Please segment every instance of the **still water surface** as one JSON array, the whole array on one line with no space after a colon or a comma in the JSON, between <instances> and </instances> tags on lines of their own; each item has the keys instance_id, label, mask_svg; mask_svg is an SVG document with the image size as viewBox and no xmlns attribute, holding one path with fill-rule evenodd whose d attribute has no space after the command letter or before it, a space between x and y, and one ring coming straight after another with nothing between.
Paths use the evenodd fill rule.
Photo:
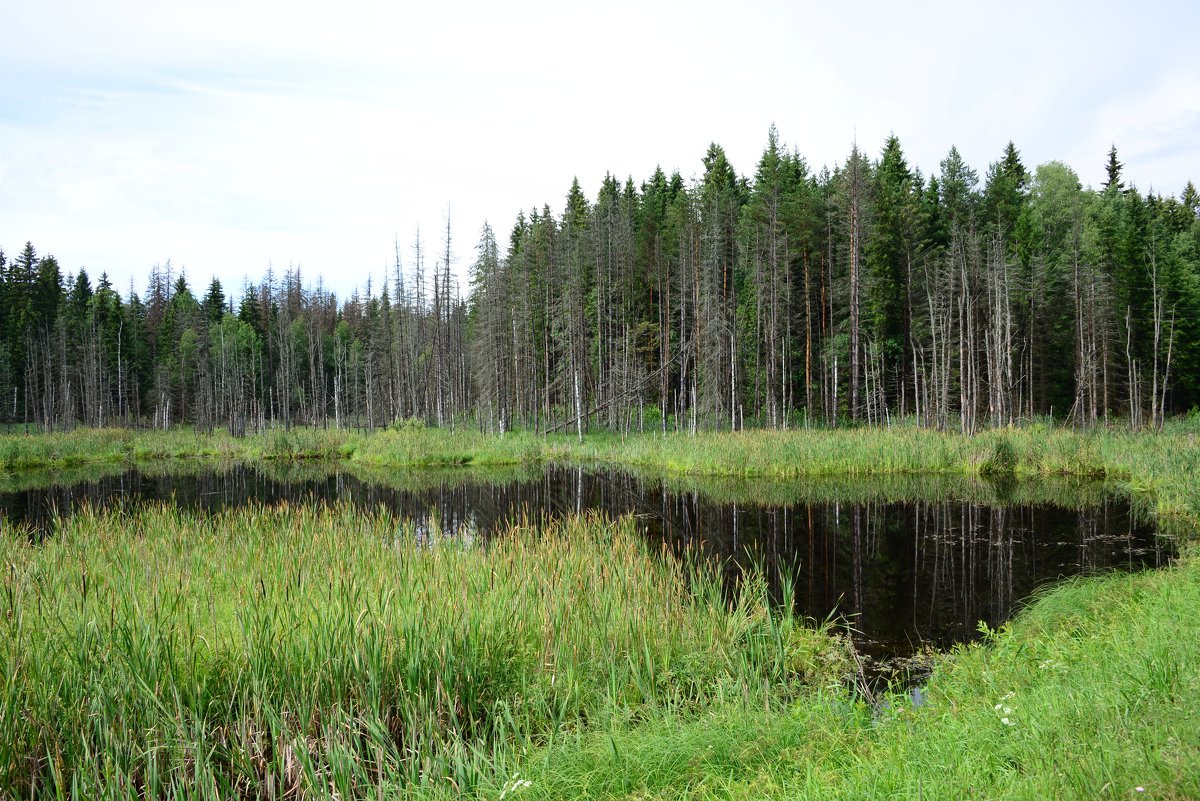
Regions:
<instances>
[{"instance_id":1,"label":"still water surface","mask_svg":"<svg viewBox=\"0 0 1200 801\"><path fill-rule=\"evenodd\" d=\"M468 543L481 543L495 530L517 519L540 520L586 510L635 515L646 536L677 551L698 547L721 564L731 585L748 563L765 566L776 590L782 575L790 575L798 610L820 621L834 615L849 622L861 651L882 660L906 656L924 648L943 649L976 636L980 620L994 627L1008 619L1039 586L1066 576L1110 570L1135 570L1162 566L1174 555L1170 543L1156 536L1152 527L1133 518L1126 503L1098 493L1085 493L1067 506L1024 500L1001 503L930 498L905 502L870 500L872 492L852 491L841 501L837 492L813 493L802 485L746 484L715 494L620 472L554 466L497 473L461 471L361 474L337 466L271 474L256 466L239 465L150 474L134 469L67 481L61 477L0 486L0 526L25 525L38 537L53 536L56 523L83 505L101 507L167 500L203 513L251 503L346 501L371 509L385 507L414 520L419 537L433 530Z\"/></svg>"}]
</instances>

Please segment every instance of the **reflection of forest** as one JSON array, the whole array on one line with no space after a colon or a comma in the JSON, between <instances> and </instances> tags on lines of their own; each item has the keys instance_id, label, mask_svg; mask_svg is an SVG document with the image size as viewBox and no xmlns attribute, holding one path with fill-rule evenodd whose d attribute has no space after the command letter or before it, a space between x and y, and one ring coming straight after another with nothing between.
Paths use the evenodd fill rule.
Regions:
<instances>
[{"instance_id":1,"label":"reflection of forest","mask_svg":"<svg viewBox=\"0 0 1200 801\"><path fill-rule=\"evenodd\" d=\"M52 536L57 521L82 504L106 506L165 501L204 513L251 503L350 502L369 509L386 508L413 519L416 534L474 542L515 520L533 521L591 509L639 516L649 537L669 543L678 553L693 547L723 560L728 581L734 582L745 564L764 565L776 592L784 574L792 578L795 601L804 613L821 620L835 613L849 620L866 647L888 655L905 653L918 643L943 647L972 637L981 619L994 627L1007 618L1038 586L1063 576L1100 570L1162 565L1169 557L1168 547L1121 502L1094 485L992 486L966 480L835 481L786 484L735 482L687 484L618 472L562 467L513 469L489 472L455 470L402 473L304 465L223 465L192 463L154 471L113 469L107 474L30 476L21 484L0 485L0 516L31 527L34 536Z\"/></svg>"},{"instance_id":2,"label":"reflection of forest","mask_svg":"<svg viewBox=\"0 0 1200 801\"><path fill-rule=\"evenodd\" d=\"M1112 500L1078 510L1044 506L989 507L968 502L920 501L904 504L869 502L858 504L831 503L794 507L707 509L703 530L728 532L721 551L758 550L767 564L780 563L792 566L798 602L806 613L820 618L835 609L883 652L897 653L920 641L942 646L972 637L980 620L994 626L1007 619L1038 586L1063 576L1105 569L1127 569L1162 564L1167 556L1154 532L1133 520L1126 505Z\"/></svg>"}]
</instances>

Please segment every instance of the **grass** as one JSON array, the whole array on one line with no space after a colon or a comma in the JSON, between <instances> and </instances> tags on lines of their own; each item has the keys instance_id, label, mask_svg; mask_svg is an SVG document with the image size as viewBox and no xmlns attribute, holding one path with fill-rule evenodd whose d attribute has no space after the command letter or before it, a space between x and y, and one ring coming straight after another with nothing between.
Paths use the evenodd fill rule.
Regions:
<instances>
[{"instance_id":1,"label":"grass","mask_svg":"<svg viewBox=\"0 0 1200 801\"><path fill-rule=\"evenodd\" d=\"M874 705L837 680L847 669L845 647L824 633L771 613L755 580L732 606L722 601L712 574L691 585L687 569L640 546L629 521L569 519L541 535L520 525L491 549L414 545L401 520L338 509L248 509L201 520L171 509L73 516L58 537L39 547L4 537L0 693L0 796L25 797L33 786L75 797L209 797L450 798L1146 798L1200 798L1200 445L1200 423L1174 421L1162 433L1080 432L1036 426L964 436L915 429L717 433L691 437L490 437L467 431L408 430L365 436L306 430L235 440L189 433L78 432L50 437L0 437L0 460L7 468L200 457L265 458L282 471L310 470L300 458L335 458L378 476L398 467L533 464L552 459L630 467L700 491L755 497L839 495L850 478L875 477L870 493L917 498L942 489L971 498L1057 497L1079 481L1099 478L1128 495L1186 544L1176 566L1152 573L1073 580L1045 592L1004 629L942 661L918 706L902 692ZM1033 490L1012 479L1036 478L1047 486Z\"/></svg>"},{"instance_id":2,"label":"grass","mask_svg":"<svg viewBox=\"0 0 1200 801\"><path fill-rule=\"evenodd\" d=\"M1192 479L1200 473L1200 421L1178 420L1159 433L1101 429L1084 432L1041 425L988 431L972 436L913 428L714 433L691 437L598 437L559 452L575 457L684 475L779 478L795 478L930 475L955 476L1010 475L1016 478L1063 476L1106 479L1124 484L1133 494L1153 499L1155 511L1162 516L1187 516L1200 507L1200 483Z\"/></svg>"},{"instance_id":3,"label":"grass","mask_svg":"<svg viewBox=\"0 0 1200 801\"><path fill-rule=\"evenodd\" d=\"M692 568L648 550L629 519L574 518L541 530L517 526L485 548L438 541L436 532L420 536L384 512L364 516L347 506L308 508L279 506L197 517L169 507L73 515L52 539L37 547L14 535L0 541L5 572L0 607L0 797L324 797L356 798L383 792L465 792L515 761L521 752L586 726L671 710L684 715L742 697L764 705L787 705L808 685L835 683L850 665L845 644L782 612L771 612L762 583L750 582L732 605L724 601L717 571L698 562Z\"/></svg>"},{"instance_id":4,"label":"grass","mask_svg":"<svg viewBox=\"0 0 1200 801\"><path fill-rule=\"evenodd\" d=\"M70 432L46 434L0 434L0 471L11 472L39 468L65 468L83 465L122 463L151 463L165 460L203 458L234 459L337 459L349 457L360 438L349 433L317 429L281 430L243 438L235 438L220 430L207 434L187 429L158 430L104 429L82 428Z\"/></svg>"},{"instance_id":5,"label":"grass","mask_svg":"<svg viewBox=\"0 0 1200 801\"><path fill-rule=\"evenodd\" d=\"M926 501L975 501L994 506L1054 505L1066 508L1096 506L1128 486L1118 481L1053 475L1034 480L1013 481L962 474L903 474L777 478L665 473L646 468L625 469L651 486L661 483L673 493L697 493L717 503L767 506L806 503L910 503ZM266 479L283 483L327 482L336 475L353 477L364 484L408 492L473 485L506 485L515 482L540 482L545 476L544 466L533 461L514 464L416 467L394 467L357 460L294 459L250 460L216 460L200 458L175 458L136 462L100 462L55 468L33 468L0 475L0 493L16 493L76 485L120 476L132 468L145 478L176 479L226 473L249 467Z\"/></svg>"},{"instance_id":6,"label":"grass","mask_svg":"<svg viewBox=\"0 0 1200 801\"><path fill-rule=\"evenodd\" d=\"M539 436L522 431L499 437L470 430L407 428L368 435L319 429L295 429L237 438L218 432L210 436L186 430L142 431L82 429L64 434L38 435L0 434L0 474L35 468L61 468L98 463L148 463L191 458L214 458L280 461L341 460L367 468L409 468L530 465L552 460L606 464L681 477L770 478L775 479L921 476L1015 478L1069 477L1115 481L1129 494L1151 504L1160 517L1186 517L1200 506L1200 483L1190 479L1200 473L1200 419L1191 417L1171 422L1162 433L1136 432L1114 428L1080 431L1037 424L967 436L918 428L711 432L694 436L645 434L623 438L608 434L592 434L581 443L568 435Z\"/></svg>"},{"instance_id":7,"label":"grass","mask_svg":"<svg viewBox=\"0 0 1200 801\"><path fill-rule=\"evenodd\" d=\"M960 650L936 672L918 709L907 695L892 696L885 707L874 708L844 692L815 693L782 713L732 705L690 718L665 713L643 723L582 734L531 756L518 769L529 783L521 798L779 799L1052 799L1133 798L1178 799L1200 798L1200 570L1193 558L1174 570L1069 582L1044 596L984 645ZM482 788L481 797L497 797L501 778L492 788Z\"/></svg>"}]
</instances>

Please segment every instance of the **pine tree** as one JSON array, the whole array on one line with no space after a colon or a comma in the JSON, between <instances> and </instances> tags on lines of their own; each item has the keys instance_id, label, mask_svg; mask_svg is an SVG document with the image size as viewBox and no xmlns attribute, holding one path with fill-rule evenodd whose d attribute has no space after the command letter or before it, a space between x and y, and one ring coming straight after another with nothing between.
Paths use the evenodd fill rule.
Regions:
<instances>
[{"instance_id":1,"label":"pine tree","mask_svg":"<svg viewBox=\"0 0 1200 801\"><path fill-rule=\"evenodd\" d=\"M702 160L705 170L700 189L700 220L703 231L699 278L696 284L699 316L695 336L697 379L697 402L714 425L737 428L739 408L736 311L740 277L737 270L737 224L743 199L743 186L722 148L713 142Z\"/></svg>"}]
</instances>

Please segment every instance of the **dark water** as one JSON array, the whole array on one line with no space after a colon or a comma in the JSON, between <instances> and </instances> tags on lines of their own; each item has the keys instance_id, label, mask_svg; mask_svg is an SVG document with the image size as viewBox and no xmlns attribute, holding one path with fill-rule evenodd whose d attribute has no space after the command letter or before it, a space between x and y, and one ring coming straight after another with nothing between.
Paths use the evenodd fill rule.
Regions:
<instances>
[{"instance_id":1,"label":"dark water","mask_svg":"<svg viewBox=\"0 0 1200 801\"><path fill-rule=\"evenodd\" d=\"M372 509L386 507L416 520L419 534L433 529L470 543L485 539L492 530L518 518L537 520L590 509L635 514L647 537L680 551L697 547L721 562L731 585L747 563L765 566L776 592L783 576L791 576L795 602L803 613L821 621L834 614L849 622L862 652L881 659L903 657L927 647L940 649L975 637L980 620L994 627L1007 620L1038 587L1065 576L1109 570L1134 570L1163 566L1173 555L1170 544L1132 516L1126 503L1094 493L1068 507L1026 501L996 505L960 500L921 500L908 502L813 500L804 487L744 485L717 498L698 490L683 490L625 473L560 467L495 474L462 471L359 476L337 468L268 474L254 466L151 475L132 470L76 482L0 488L0 527L20 523L30 526L35 537L53 536L55 522L83 504L103 506L165 500L203 512L255 502L345 500ZM849 492L848 496L870 497L870 492Z\"/></svg>"}]
</instances>

